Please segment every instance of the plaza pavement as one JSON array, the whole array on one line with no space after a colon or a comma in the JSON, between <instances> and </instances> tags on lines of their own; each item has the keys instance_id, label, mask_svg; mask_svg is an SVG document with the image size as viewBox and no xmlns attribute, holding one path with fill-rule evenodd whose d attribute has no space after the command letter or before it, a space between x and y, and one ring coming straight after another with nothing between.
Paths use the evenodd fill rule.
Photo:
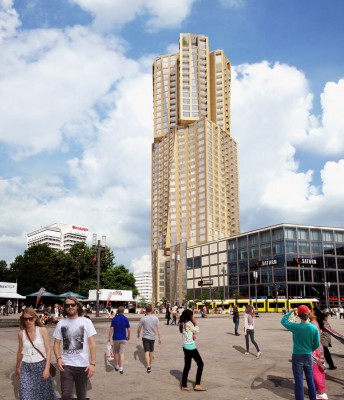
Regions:
<instances>
[{"instance_id":1,"label":"plaza pavement","mask_svg":"<svg viewBox=\"0 0 344 400\"><path fill-rule=\"evenodd\" d=\"M137 315L128 314L131 323L131 338L126 348L126 362L123 376L115 372L113 362L107 363L105 353L110 320L93 317L97 333L97 359L96 374L90 381L88 395L91 400L111 400L115 399L138 400L218 399L235 400L294 400L291 361L292 335L280 325L281 314L260 314L256 321L255 336L262 352L261 358L257 360L255 349L250 345L251 355L245 355L245 338L243 334L243 317L241 316L239 329L241 336L233 335L234 325L230 316L212 315L204 319L197 317L200 331L197 341L197 346L205 364L203 373L202 384L207 388L207 392L181 392L180 383L183 365L182 339L177 326L166 326L162 315L160 324L162 339L162 345L157 345L151 374L147 374L144 362L144 357L141 340L137 340L136 333L139 319ZM0 330L0 400L11 400L18 399L18 382L14 375L17 346L17 327L5 327ZM344 346L333 338L331 352L338 369L327 371L327 391L330 400L344 400ZM329 322L334 330L344 333L344 320L331 318ZM189 387L194 384L196 367L193 361L189 377ZM59 372L53 380L59 393ZM51 338L54 327L48 325L48 330Z\"/></svg>"}]
</instances>

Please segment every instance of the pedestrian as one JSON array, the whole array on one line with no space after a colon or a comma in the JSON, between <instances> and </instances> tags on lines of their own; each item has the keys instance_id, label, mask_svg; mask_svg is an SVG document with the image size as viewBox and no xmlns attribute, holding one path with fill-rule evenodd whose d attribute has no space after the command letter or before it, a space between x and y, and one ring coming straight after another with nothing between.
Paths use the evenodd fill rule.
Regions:
<instances>
[{"instance_id":1,"label":"pedestrian","mask_svg":"<svg viewBox=\"0 0 344 400\"><path fill-rule=\"evenodd\" d=\"M305 375L308 387L309 399L312 400L316 400L316 390L313 375L313 371L312 352L318 348L320 344L320 336L316 326L308 322L309 316L309 310L307 306L302 305L297 308L298 315L302 323L297 323L289 321L289 318L292 312L288 313L282 317L281 324L288 330L292 332L293 338L292 367L295 383L294 390L295 396L295 400L304 400L304 395L303 372Z\"/></svg>"},{"instance_id":2,"label":"pedestrian","mask_svg":"<svg viewBox=\"0 0 344 400\"><path fill-rule=\"evenodd\" d=\"M197 326L195 317L193 313L190 309L185 309L182 313L178 324L180 332L183 336L184 367L183 371L181 389L184 391L192 391L187 385L188 376L191 366L192 359L194 359L197 365L196 379L195 384L194 391L205 391L206 389L201 385L201 381L203 370L204 364L195 344L196 335L199 333L199 327Z\"/></svg>"},{"instance_id":3,"label":"pedestrian","mask_svg":"<svg viewBox=\"0 0 344 400\"><path fill-rule=\"evenodd\" d=\"M343 306L340 306L339 310L340 318L340 319L344 318L344 310Z\"/></svg>"},{"instance_id":4,"label":"pedestrian","mask_svg":"<svg viewBox=\"0 0 344 400\"><path fill-rule=\"evenodd\" d=\"M233 321L235 325L235 335L238 336L239 336L238 330L239 326L239 311L237 305L238 304L235 304L233 310Z\"/></svg>"},{"instance_id":5,"label":"pedestrian","mask_svg":"<svg viewBox=\"0 0 344 400\"><path fill-rule=\"evenodd\" d=\"M313 376L316 389L316 400L320 399L327 400L328 398L326 391L325 368L324 350L320 339L320 344L318 348L314 350L312 354L313 366ZM309 314L310 322L316 326L320 336L321 332L320 327L317 318L316 311L315 313L313 309Z\"/></svg>"},{"instance_id":6,"label":"pedestrian","mask_svg":"<svg viewBox=\"0 0 344 400\"><path fill-rule=\"evenodd\" d=\"M43 327L37 314L32 308L27 308L22 314L20 321L20 330L18 334L18 346L15 376L20 380L19 395L21 400L57 400L49 370L50 368L51 352L49 338L47 328Z\"/></svg>"},{"instance_id":7,"label":"pedestrian","mask_svg":"<svg viewBox=\"0 0 344 400\"><path fill-rule=\"evenodd\" d=\"M245 355L251 354L249 352L249 340L250 338L253 345L254 345L257 351L257 358L260 358L261 354L261 352L258 345L255 340L254 335L254 328L255 314L253 309L251 305L247 305L245 309L244 318L245 325L244 326L244 330L246 345L246 350Z\"/></svg>"},{"instance_id":8,"label":"pedestrian","mask_svg":"<svg viewBox=\"0 0 344 400\"><path fill-rule=\"evenodd\" d=\"M87 379L92 378L95 372L96 362L96 344L95 339L96 331L91 320L82 316L83 312L82 305L75 296L70 296L65 299L63 314L65 318L59 321L53 334L55 339L54 344L54 350L60 375L62 400L71 400L74 384L78 400L86 400ZM61 342L62 344L62 352L61 349Z\"/></svg>"},{"instance_id":9,"label":"pedestrian","mask_svg":"<svg viewBox=\"0 0 344 400\"><path fill-rule=\"evenodd\" d=\"M179 312L178 308L176 307L175 307L172 312L172 321L170 325L177 325L177 316Z\"/></svg>"},{"instance_id":10,"label":"pedestrian","mask_svg":"<svg viewBox=\"0 0 344 400\"><path fill-rule=\"evenodd\" d=\"M145 316L141 318L137 332L137 338L140 338L141 329L143 330L142 337L143 346L145 354L145 358L147 367L147 373L151 373L152 367L152 362L154 358L154 347L156 336L158 334L158 343L161 344L161 337L160 333L159 320L157 316L152 314L152 306L148 304L145 308L146 312Z\"/></svg>"},{"instance_id":11,"label":"pedestrian","mask_svg":"<svg viewBox=\"0 0 344 400\"><path fill-rule=\"evenodd\" d=\"M167 321L166 325L169 325L171 316L171 309L170 304L167 304L166 308L166 312L165 317Z\"/></svg>"},{"instance_id":12,"label":"pedestrian","mask_svg":"<svg viewBox=\"0 0 344 400\"><path fill-rule=\"evenodd\" d=\"M320 338L322 346L323 346L324 354L325 359L328 365L330 370L334 370L338 368L334 365L334 364L331 353L330 352L329 347L332 347L331 340L331 335L326 329L326 327L331 328L330 324L328 322L328 316L326 313L322 313L319 308L314 308L314 312L317 317L317 321L318 321L320 329L321 329Z\"/></svg>"},{"instance_id":13,"label":"pedestrian","mask_svg":"<svg viewBox=\"0 0 344 400\"><path fill-rule=\"evenodd\" d=\"M113 345L115 364L115 370L120 372L120 374L124 374L124 364L125 362L124 351L126 344L130 339L130 324L128 318L122 314L124 314L124 306L119 306L117 310L117 314L112 319L109 331L108 338L109 343L112 336L113 341Z\"/></svg>"}]
</instances>

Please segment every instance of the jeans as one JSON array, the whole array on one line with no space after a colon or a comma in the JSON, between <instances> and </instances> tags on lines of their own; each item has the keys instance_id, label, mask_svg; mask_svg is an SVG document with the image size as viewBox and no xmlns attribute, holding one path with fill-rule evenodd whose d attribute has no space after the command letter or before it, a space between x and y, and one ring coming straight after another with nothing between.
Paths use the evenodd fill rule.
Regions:
<instances>
[{"instance_id":1,"label":"jeans","mask_svg":"<svg viewBox=\"0 0 344 400\"><path fill-rule=\"evenodd\" d=\"M252 329L246 329L246 333L245 337L246 341L246 351L249 352L249 338L250 338L252 343L255 347L258 353L260 351L259 348L259 347L254 338L254 330Z\"/></svg>"},{"instance_id":2,"label":"jeans","mask_svg":"<svg viewBox=\"0 0 344 400\"><path fill-rule=\"evenodd\" d=\"M197 369L195 385L200 385L203 369L204 364L200 355L197 349L189 350L183 348L184 354L184 368L182 378L182 387L187 387L187 384L188 374L191 367L191 363L192 359L194 359L197 365Z\"/></svg>"},{"instance_id":3,"label":"jeans","mask_svg":"<svg viewBox=\"0 0 344 400\"><path fill-rule=\"evenodd\" d=\"M72 394L74 385L75 383L75 387L78 400L86 400L87 382L87 376L86 367L77 367L65 365L63 365L65 372L61 372L60 376L61 380L61 390L62 394L61 399L64 400L72 400Z\"/></svg>"},{"instance_id":4,"label":"jeans","mask_svg":"<svg viewBox=\"0 0 344 400\"><path fill-rule=\"evenodd\" d=\"M240 335L238 334L239 322L239 318L236 318L234 322L235 324L235 335Z\"/></svg>"},{"instance_id":5,"label":"jeans","mask_svg":"<svg viewBox=\"0 0 344 400\"><path fill-rule=\"evenodd\" d=\"M303 371L305 375L308 387L309 399L312 400L316 400L316 390L314 382L313 373L313 363L311 354L292 354L292 367L295 383L295 389L294 387L295 395L295 400L304 400L304 398Z\"/></svg>"}]
</instances>

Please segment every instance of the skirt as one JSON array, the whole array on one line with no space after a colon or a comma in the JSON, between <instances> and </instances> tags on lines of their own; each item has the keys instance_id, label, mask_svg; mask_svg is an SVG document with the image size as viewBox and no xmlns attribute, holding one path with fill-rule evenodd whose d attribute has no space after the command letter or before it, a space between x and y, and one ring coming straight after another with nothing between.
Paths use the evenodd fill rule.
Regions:
<instances>
[{"instance_id":1,"label":"skirt","mask_svg":"<svg viewBox=\"0 0 344 400\"><path fill-rule=\"evenodd\" d=\"M43 372L45 368L46 362L44 359L43 361L36 363L30 363L22 362L20 374L20 384L19 395L20 400L57 400L57 396L56 396L51 377L47 380L43 380Z\"/></svg>"}]
</instances>

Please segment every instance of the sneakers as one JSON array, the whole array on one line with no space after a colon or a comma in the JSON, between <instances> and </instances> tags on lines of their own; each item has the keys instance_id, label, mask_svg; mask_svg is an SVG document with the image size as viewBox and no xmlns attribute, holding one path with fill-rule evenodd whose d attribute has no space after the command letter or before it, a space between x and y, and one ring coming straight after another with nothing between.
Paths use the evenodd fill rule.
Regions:
<instances>
[{"instance_id":1,"label":"sneakers","mask_svg":"<svg viewBox=\"0 0 344 400\"><path fill-rule=\"evenodd\" d=\"M328 368L330 369L328 370L334 370L338 368L336 366L332 366Z\"/></svg>"},{"instance_id":2,"label":"sneakers","mask_svg":"<svg viewBox=\"0 0 344 400\"><path fill-rule=\"evenodd\" d=\"M120 368L119 370L120 374L123 374L124 372L123 368Z\"/></svg>"},{"instance_id":3,"label":"sneakers","mask_svg":"<svg viewBox=\"0 0 344 400\"><path fill-rule=\"evenodd\" d=\"M261 354L262 354L260 350L257 354L257 358L260 358Z\"/></svg>"},{"instance_id":4,"label":"sneakers","mask_svg":"<svg viewBox=\"0 0 344 400\"><path fill-rule=\"evenodd\" d=\"M245 355L249 355L250 353L246 351L245 354Z\"/></svg>"},{"instance_id":5,"label":"sneakers","mask_svg":"<svg viewBox=\"0 0 344 400\"><path fill-rule=\"evenodd\" d=\"M119 371L119 365L116 365L115 367L115 371Z\"/></svg>"},{"instance_id":6,"label":"sneakers","mask_svg":"<svg viewBox=\"0 0 344 400\"><path fill-rule=\"evenodd\" d=\"M326 393L317 393L316 395L316 399L319 400L328 400L328 397Z\"/></svg>"},{"instance_id":7,"label":"sneakers","mask_svg":"<svg viewBox=\"0 0 344 400\"><path fill-rule=\"evenodd\" d=\"M151 371L151 367L148 367L147 369L147 373L150 373Z\"/></svg>"}]
</instances>

